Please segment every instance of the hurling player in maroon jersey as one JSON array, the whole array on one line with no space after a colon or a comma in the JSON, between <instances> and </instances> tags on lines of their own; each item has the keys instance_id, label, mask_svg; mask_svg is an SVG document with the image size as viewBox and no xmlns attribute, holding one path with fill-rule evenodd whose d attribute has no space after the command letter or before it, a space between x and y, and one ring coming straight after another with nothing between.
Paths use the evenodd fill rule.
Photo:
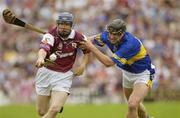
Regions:
<instances>
[{"instance_id":1,"label":"hurling player in maroon jersey","mask_svg":"<svg viewBox=\"0 0 180 118\"><path fill-rule=\"evenodd\" d=\"M73 71L72 68L75 61L76 56L78 47L80 43L78 42L80 42L87 39L84 35L72 29L73 23L73 15L67 12L62 12L64 13L60 13L58 18L56 22L57 22L57 26L44 35L42 39L40 44L40 48L38 54L38 58L36 64L37 67L39 68L35 79L35 85L37 96L37 107L39 115L43 118L55 118L57 114L61 109L62 111L63 106L69 95L72 82L73 75L77 76L83 73L83 69L84 70L88 60L88 53L85 52L87 51L83 51L84 55L83 60L80 66ZM55 57L53 59L53 63L49 64L46 64L46 60L51 58L52 53Z\"/></svg>"}]
</instances>

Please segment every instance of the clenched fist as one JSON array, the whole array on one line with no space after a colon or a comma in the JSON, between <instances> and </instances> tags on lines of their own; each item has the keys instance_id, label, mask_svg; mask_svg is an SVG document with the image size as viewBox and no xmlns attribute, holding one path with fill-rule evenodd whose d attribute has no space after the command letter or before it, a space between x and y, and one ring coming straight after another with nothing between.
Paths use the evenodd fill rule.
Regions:
<instances>
[{"instance_id":1,"label":"clenched fist","mask_svg":"<svg viewBox=\"0 0 180 118\"><path fill-rule=\"evenodd\" d=\"M36 62L36 66L37 68L41 68L43 65L44 67L45 61L43 58L38 58Z\"/></svg>"}]
</instances>

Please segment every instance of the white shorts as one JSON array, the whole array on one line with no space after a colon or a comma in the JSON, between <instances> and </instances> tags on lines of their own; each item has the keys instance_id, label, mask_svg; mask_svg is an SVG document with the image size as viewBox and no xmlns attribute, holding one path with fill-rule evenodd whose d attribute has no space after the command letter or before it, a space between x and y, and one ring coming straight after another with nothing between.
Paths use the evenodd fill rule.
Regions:
<instances>
[{"instance_id":1,"label":"white shorts","mask_svg":"<svg viewBox=\"0 0 180 118\"><path fill-rule=\"evenodd\" d=\"M35 83L36 93L39 95L44 95L49 96L52 90L53 91L64 91L68 93L70 93L71 83L72 85L73 72L71 71L65 72L65 73L53 71L54 70L50 70L44 67L40 68L39 68L36 75L35 79Z\"/></svg>"},{"instance_id":2,"label":"white shorts","mask_svg":"<svg viewBox=\"0 0 180 118\"><path fill-rule=\"evenodd\" d=\"M136 74L134 73L128 72L123 70L123 87L126 88L133 88L134 85L138 83L143 83L147 85L149 87L153 86L152 85L152 83L153 77L155 75L150 75L150 72L147 70L144 71L144 72Z\"/></svg>"}]
</instances>

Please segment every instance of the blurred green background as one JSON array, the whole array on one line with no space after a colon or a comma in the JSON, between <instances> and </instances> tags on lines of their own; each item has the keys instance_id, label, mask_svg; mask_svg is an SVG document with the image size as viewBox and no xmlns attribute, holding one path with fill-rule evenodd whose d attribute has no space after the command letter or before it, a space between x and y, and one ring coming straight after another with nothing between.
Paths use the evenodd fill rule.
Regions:
<instances>
[{"instance_id":1,"label":"blurred green background","mask_svg":"<svg viewBox=\"0 0 180 118\"><path fill-rule=\"evenodd\" d=\"M125 117L127 106L124 104L108 104L100 105L84 104L78 105L66 105L62 114L59 114L57 118L121 118ZM155 102L153 103L148 103L144 104L146 105L150 115L154 118L180 118L180 111L179 113L180 106L180 102ZM8 106L0 107L0 118L38 118L35 110L35 106L34 104L32 105L12 105Z\"/></svg>"}]
</instances>

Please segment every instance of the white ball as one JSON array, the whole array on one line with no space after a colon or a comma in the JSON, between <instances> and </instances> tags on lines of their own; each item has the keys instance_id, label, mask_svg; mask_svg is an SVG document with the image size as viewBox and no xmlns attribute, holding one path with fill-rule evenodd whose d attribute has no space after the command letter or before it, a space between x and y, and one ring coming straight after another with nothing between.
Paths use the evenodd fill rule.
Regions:
<instances>
[{"instance_id":1,"label":"white ball","mask_svg":"<svg viewBox=\"0 0 180 118\"><path fill-rule=\"evenodd\" d=\"M51 61L55 61L57 59L57 55L53 53L54 54L51 54L49 58L50 58Z\"/></svg>"}]
</instances>

